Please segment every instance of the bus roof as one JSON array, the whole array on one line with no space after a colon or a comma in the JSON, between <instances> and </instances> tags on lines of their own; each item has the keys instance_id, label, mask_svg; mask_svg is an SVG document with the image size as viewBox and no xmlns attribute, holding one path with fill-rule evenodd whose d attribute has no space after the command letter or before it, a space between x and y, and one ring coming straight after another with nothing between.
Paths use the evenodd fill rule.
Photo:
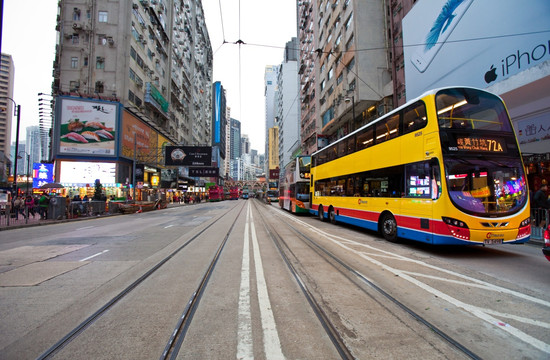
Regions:
<instances>
[{"instance_id":1,"label":"bus roof","mask_svg":"<svg viewBox=\"0 0 550 360\"><path fill-rule=\"evenodd\" d=\"M472 89L488 93L490 93L486 90L474 87L466 86L449 86L445 87L442 87L429 90L417 97L408 101L404 104L379 117L355 130L349 134L324 147L324 148L318 150L310 155L313 156L327 148L347 139L363 129L374 124L379 121L383 118L390 116L395 113L399 111L429 95L433 95L442 90L451 89L459 89L457 88L466 89ZM498 95L491 93L492 94L498 97L502 100Z\"/></svg>"}]
</instances>

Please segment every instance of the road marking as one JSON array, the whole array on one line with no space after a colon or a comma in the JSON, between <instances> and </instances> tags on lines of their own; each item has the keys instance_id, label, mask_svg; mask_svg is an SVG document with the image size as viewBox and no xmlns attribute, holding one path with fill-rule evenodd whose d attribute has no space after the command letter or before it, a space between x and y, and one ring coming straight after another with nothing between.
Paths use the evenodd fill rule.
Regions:
<instances>
[{"instance_id":1,"label":"road marking","mask_svg":"<svg viewBox=\"0 0 550 360\"><path fill-rule=\"evenodd\" d=\"M242 260L241 279L239 296L238 317L238 336L237 359L253 359L253 343L251 319L250 300L250 270L249 247L249 215L250 209L248 208L246 219L244 237L243 255Z\"/></svg>"},{"instance_id":2,"label":"road marking","mask_svg":"<svg viewBox=\"0 0 550 360\"><path fill-rule=\"evenodd\" d=\"M546 306L550 306L549 302L492 284L458 273L417 260L407 258L403 256L395 254L364 244L341 237L329 234L311 225L282 213L282 215L316 232L335 244L357 255L407 281L414 284L427 292L432 294L468 312L474 316L492 325L507 323L490 315L493 315L513 319L519 321L523 319L512 314L499 313L490 309L485 309L469 304L465 303L418 280L409 275L410 272L399 270L383 263L369 256L387 257L415 263L419 265L453 275L484 286L491 290L499 291ZM515 327L511 326L499 326L499 328L514 336L522 341L531 345L546 353L550 353L550 345L527 334ZM387 255L373 254L351 248L348 244L352 244L380 252ZM536 326L546 327L546 323L533 320L526 322ZM364 274L360 275L368 279Z\"/></svg>"},{"instance_id":3,"label":"road marking","mask_svg":"<svg viewBox=\"0 0 550 360\"><path fill-rule=\"evenodd\" d=\"M267 359L284 359L284 355L283 355L270 301L263 269L262 261L259 249L252 212L250 212L250 221L255 268L257 283L259 305L264 335L264 350ZM248 210L250 211L250 202L248 205Z\"/></svg>"},{"instance_id":4,"label":"road marking","mask_svg":"<svg viewBox=\"0 0 550 360\"><path fill-rule=\"evenodd\" d=\"M79 261L81 262L86 261L93 258L103 254L109 251L110 250L104 250L104 251L97 253L93 255L80 260Z\"/></svg>"},{"instance_id":5,"label":"road marking","mask_svg":"<svg viewBox=\"0 0 550 360\"><path fill-rule=\"evenodd\" d=\"M81 230L93 228L95 226L87 226L85 227L75 229L77 230Z\"/></svg>"},{"instance_id":6,"label":"road marking","mask_svg":"<svg viewBox=\"0 0 550 360\"><path fill-rule=\"evenodd\" d=\"M164 227L166 229L167 228L169 228L175 225L169 225Z\"/></svg>"}]
</instances>

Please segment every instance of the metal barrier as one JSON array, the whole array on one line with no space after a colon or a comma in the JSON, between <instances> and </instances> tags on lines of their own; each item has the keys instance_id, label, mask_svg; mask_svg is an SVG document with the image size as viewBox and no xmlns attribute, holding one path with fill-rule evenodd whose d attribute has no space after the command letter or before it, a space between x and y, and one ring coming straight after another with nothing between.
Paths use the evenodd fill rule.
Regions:
<instances>
[{"instance_id":1,"label":"metal barrier","mask_svg":"<svg viewBox=\"0 0 550 360\"><path fill-rule=\"evenodd\" d=\"M544 232L550 223L550 210L542 208L531 208L531 217L532 221L531 230L531 239L543 239Z\"/></svg>"},{"instance_id":2,"label":"metal barrier","mask_svg":"<svg viewBox=\"0 0 550 360\"><path fill-rule=\"evenodd\" d=\"M41 217L40 213L37 208L34 207L30 208L26 207L15 209L9 204L2 204L0 207L0 227L2 227L27 224L40 221Z\"/></svg>"},{"instance_id":3,"label":"metal barrier","mask_svg":"<svg viewBox=\"0 0 550 360\"><path fill-rule=\"evenodd\" d=\"M101 215L105 214L106 210L106 205L105 201L71 201L67 214L68 219L69 218L84 217Z\"/></svg>"}]
</instances>

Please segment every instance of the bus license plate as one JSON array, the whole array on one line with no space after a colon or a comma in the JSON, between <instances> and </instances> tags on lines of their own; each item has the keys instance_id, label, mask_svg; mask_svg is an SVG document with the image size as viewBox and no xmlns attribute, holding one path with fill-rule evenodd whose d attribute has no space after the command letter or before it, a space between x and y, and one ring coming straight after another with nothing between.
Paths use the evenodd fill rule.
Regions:
<instances>
[{"instance_id":1,"label":"bus license plate","mask_svg":"<svg viewBox=\"0 0 550 360\"><path fill-rule=\"evenodd\" d=\"M502 244L502 239L485 239L484 242L485 245L498 245Z\"/></svg>"}]
</instances>

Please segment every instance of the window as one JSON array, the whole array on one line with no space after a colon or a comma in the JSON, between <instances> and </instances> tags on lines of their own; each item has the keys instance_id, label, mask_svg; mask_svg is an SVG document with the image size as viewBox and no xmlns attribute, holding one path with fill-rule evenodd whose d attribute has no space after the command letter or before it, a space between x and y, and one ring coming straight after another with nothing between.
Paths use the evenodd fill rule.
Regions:
<instances>
[{"instance_id":1,"label":"window","mask_svg":"<svg viewBox=\"0 0 550 360\"><path fill-rule=\"evenodd\" d=\"M95 86L95 93L103 93L104 91L104 85L102 81L96 81Z\"/></svg>"},{"instance_id":2,"label":"window","mask_svg":"<svg viewBox=\"0 0 550 360\"><path fill-rule=\"evenodd\" d=\"M334 70L332 66L329 70L328 75L328 80L332 79L332 78L334 74Z\"/></svg>"},{"instance_id":3,"label":"window","mask_svg":"<svg viewBox=\"0 0 550 360\"><path fill-rule=\"evenodd\" d=\"M76 8L74 8L73 17L73 21L79 21L80 19L80 13L81 13L80 9Z\"/></svg>"},{"instance_id":4,"label":"window","mask_svg":"<svg viewBox=\"0 0 550 360\"><path fill-rule=\"evenodd\" d=\"M353 17L353 13L352 13L347 20L345 24L345 29L348 30L352 24Z\"/></svg>"},{"instance_id":5,"label":"window","mask_svg":"<svg viewBox=\"0 0 550 360\"><path fill-rule=\"evenodd\" d=\"M105 61L103 57L96 57L96 69L104 69L105 67Z\"/></svg>"},{"instance_id":6,"label":"window","mask_svg":"<svg viewBox=\"0 0 550 360\"><path fill-rule=\"evenodd\" d=\"M70 90L71 92L75 92L78 91L79 87L79 81L70 81Z\"/></svg>"},{"instance_id":7,"label":"window","mask_svg":"<svg viewBox=\"0 0 550 360\"><path fill-rule=\"evenodd\" d=\"M348 71L348 72L353 70L353 68L355 64L355 58L354 56L346 66L346 68Z\"/></svg>"},{"instance_id":8,"label":"window","mask_svg":"<svg viewBox=\"0 0 550 360\"><path fill-rule=\"evenodd\" d=\"M418 102L405 109L403 113L403 130L404 134L412 132L425 127L427 123L427 118L425 104L422 102Z\"/></svg>"},{"instance_id":9,"label":"window","mask_svg":"<svg viewBox=\"0 0 550 360\"><path fill-rule=\"evenodd\" d=\"M364 149L373 145L374 141L373 140L373 128L371 127L367 127L369 128L364 129L356 135L356 147L357 151Z\"/></svg>"},{"instance_id":10,"label":"window","mask_svg":"<svg viewBox=\"0 0 550 360\"><path fill-rule=\"evenodd\" d=\"M98 22L103 23L107 23L108 21L108 12L104 11L99 11L98 16Z\"/></svg>"},{"instance_id":11,"label":"window","mask_svg":"<svg viewBox=\"0 0 550 360\"><path fill-rule=\"evenodd\" d=\"M376 124L376 143L378 144L396 137L399 135L399 119L400 117L398 113Z\"/></svg>"},{"instance_id":12,"label":"window","mask_svg":"<svg viewBox=\"0 0 550 360\"><path fill-rule=\"evenodd\" d=\"M340 74L337 79L337 84L338 86L341 82L342 84L343 79L343 72L341 73Z\"/></svg>"},{"instance_id":13,"label":"window","mask_svg":"<svg viewBox=\"0 0 550 360\"><path fill-rule=\"evenodd\" d=\"M79 38L78 34L73 34L72 37L72 44L79 44Z\"/></svg>"},{"instance_id":14,"label":"window","mask_svg":"<svg viewBox=\"0 0 550 360\"><path fill-rule=\"evenodd\" d=\"M84 62L83 66L88 66L88 57L84 57L84 59L83 64Z\"/></svg>"},{"instance_id":15,"label":"window","mask_svg":"<svg viewBox=\"0 0 550 360\"><path fill-rule=\"evenodd\" d=\"M428 162L421 162L423 163L410 164L406 166L406 172L407 180L405 185L406 187L405 196L410 197L415 197L430 198L430 190L432 186L430 176L430 167Z\"/></svg>"},{"instance_id":16,"label":"window","mask_svg":"<svg viewBox=\"0 0 550 360\"><path fill-rule=\"evenodd\" d=\"M78 68L78 58L76 57L72 57L71 60L71 68L75 69Z\"/></svg>"},{"instance_id":17,"label":"window","mask_svg":"<svg viewBox=\"0 0 550 360\"><path fill-rule=\"evenodd\" d=\"M352 35L348 41L347 40L346 46L346 50L349 50L354 44L354 36L352 33Z\"/></svg>"}]
</instances>

